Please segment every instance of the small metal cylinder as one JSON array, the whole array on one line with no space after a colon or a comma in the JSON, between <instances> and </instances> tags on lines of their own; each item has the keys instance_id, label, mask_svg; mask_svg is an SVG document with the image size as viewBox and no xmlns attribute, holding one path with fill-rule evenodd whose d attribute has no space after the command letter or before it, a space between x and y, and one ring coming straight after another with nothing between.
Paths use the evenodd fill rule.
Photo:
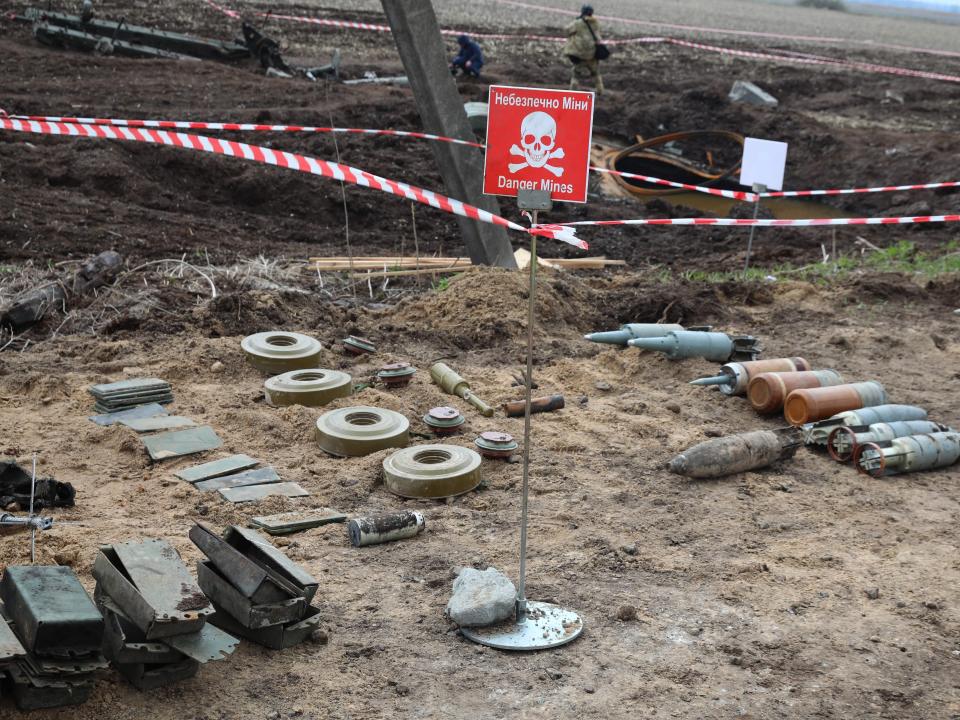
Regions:
<instances>
[{"instance_id":1,"label":"small metal cylinder","mask_svg":"<svg viewBox=\"0 0 960 720\"><path fill-rule=\"evenodd\" d=\"M397 362L383 365L376 377L388 387L402 387L408 385L417 369L406 362Z\"/></svg>"},{"instance_id":2,"label":"small metal cylinder","mask_svg":"<svg viewBox=\"0 0 960 720\"><path fill-rule=\"evenodd\" d=\"M960 432L940 432L902 437L882 443L869 442L859 446L854 454L854 462L859 472L877 477L884 475L900 474L914 471L934 469L953 465L960 457Z\"/></svg>"},{"instance_id":3,"label":"small metal cylinder","mask_svg":"<svg viewBox=\"0 0 960 720\"><path fill-rule=\"evenodd\" d=\"M828 452L835 460L843 462L852 458L858 446L870 442L878 443L901 437L912 435L949 431L949 427L927 420L913 420L888 423L877 423L866 426L839 426L830 433L827 443Z\"/></svg>"},{"instance_id":4,"label":"small metal cylinder","mask_svg":"<svg viewBox=\"0 0 960 720\"><path fill-rule=\"evenodd\" d=\"M531 399L531 414L548 412L564 408L565 404L563 395L559 394L558 394ZM525 400L505 402L502 406L507 417L521 417L525 415L525 410L526 404Z\"/></svg>"},{"instance_id":5,"label":"small metal cylinder","mask_svg":"<svg viewBox=\"0 0 960 720\"><path fill-rule=\"evenodd\" d=\"M350 354L355 355L371 354L377 351L374 343L362 337L352 335L343 339L342 343L345 351Z\"/></svg>"},{"instance_id":6,"label":"small metal cylinder","mask_svg":"<svg viewBox=\"0 0 960 720\"><path fill-rule=\"evenodd\" d=\"M862 382L828 387L819 387L793 390L787 397L784 404L784 415L788 422L796 426L827 418L837 413L885 403L888 397L882 385L875 381Z\"/></svg>"},{"instance_id":7,"label":"small metal cylinder","mask_svg":"<svg viewBox=\"0 0 960 720\"><path fill-rule=\"evenodd\" d=\"M747 395L752 406L758 413L773 413L782 409L787 396L795 389L825 387L840 385L843 381L841 376L835 370L817 370L815 371L787 372L762 372L751 379L748 384Z\"/></svg>"},{"instance_id":8,"label":"small metal cylinder","mask_svg":"<svg viewBox=\"0 0 960 720\"><path fill-rule=\"evenodd\" d=\"M737 396L746 395L748 391L748 386L752 379L763 373L776 372L797 372L810 370L810 365L805 359L798 357L792 358L776 358L736 363L727 363L721 367L721 373L729 377L729 381L718 385L720 392L726 395Z\"/></svg>"},{"instance_id":9,"label":"small metal cylinder","mask_svg":"<svg viewBox=\"0 0 960 720\"><path fill-rule=\"evenodd\" d=\"M495 459L502 459L509 458L518 448L518 444L509 433L493 431L482 432L474 441L479 453L485 457Z\"/></svg>"},{"instance_id":10,"label":"small metal cylinder","mask_svg":"<svg viewBox=\"0 0 960 720\"><path fill-rule=\"evenodd\" d=\"M425 521L423 515L417 511L400 511L350 519L347 525L347 529L352 546L359 547L395 541L415 536L425 528Z\"/></svg>"},{"instance_id":11,"label":"small metal cylinder","mask_svg":"<svg viewBox=\"0 0 960 720\"><path fill-rule=\"evenodd\" d=\"M447 406L433 407L422 419L435 435L442 436L456 434L466 422L465 417L455 408Z\"/></svg>"}]
</instances>

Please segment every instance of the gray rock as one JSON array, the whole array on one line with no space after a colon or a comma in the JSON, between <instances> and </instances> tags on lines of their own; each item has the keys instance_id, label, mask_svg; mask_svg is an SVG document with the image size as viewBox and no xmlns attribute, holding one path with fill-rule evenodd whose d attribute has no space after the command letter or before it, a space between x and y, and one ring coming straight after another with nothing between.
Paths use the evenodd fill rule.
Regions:
<instances>
[{"instance_id":1,"label":"gray rock","mask_svg":"<svg viewBox=\"0 0 960 720\"><path fill-rule=\"evenodd\" d=\"M515 610L516 589L511 580L495 568L490 567L483 571L472 568L464 568L453 582L453 592L446 609L447 615L458 625L464 627L482 627L498 623L510 617Z\"/></svg>"},{"instance_id":2,"label":"gray rock","mask_svg":"<svg viewBox=\"0 0 960 720\"><path fill-rule=\"evenodd\" d=\"M734 84L727 98L733 102L741 102L757 106L768 107L775 107L779 104L777 99L754 84L750 82L737 80Z\"/></svg>"}]
</instances>

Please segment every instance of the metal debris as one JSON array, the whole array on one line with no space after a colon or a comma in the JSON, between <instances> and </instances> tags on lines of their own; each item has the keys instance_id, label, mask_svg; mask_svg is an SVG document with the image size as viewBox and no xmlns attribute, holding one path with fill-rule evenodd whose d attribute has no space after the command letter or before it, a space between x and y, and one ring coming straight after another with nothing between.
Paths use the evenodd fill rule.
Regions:
<instances>
[{"instance_id":1,"label":"metal debris","mask_svg":"<svg viewBox=\"0 0 960 720\"><path fill-rule=\"evenodd\" d=\"M565 408L565 401L563 395L559 394L558 394L531 399L531 414L548 412ZM521 417L525 415L526 405L525 399L503 403L503 409L507 417Z\"/></svg>"},{"instance_id":2,"label":"metal debris","mask_svg":"<svg viewBox=\"0 0 960 720\"><path fill-rule=\"evenodd\" d=\"M762 107L777 107L778 101L775 97L760 88L756 85L748 81L737 80L734 83L728 95L728 99L732 102L739 102Z\"/></svg>"}]
</instances>

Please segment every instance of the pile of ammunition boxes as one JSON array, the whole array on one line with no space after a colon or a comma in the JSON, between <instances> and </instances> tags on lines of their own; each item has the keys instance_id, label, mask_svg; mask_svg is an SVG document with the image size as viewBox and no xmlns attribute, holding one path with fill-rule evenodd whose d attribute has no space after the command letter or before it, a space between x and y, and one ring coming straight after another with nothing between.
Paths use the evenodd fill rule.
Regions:
<instances>
[{"instance_id":1,"label":"pile of ammunition boxes","mask_svg":"<svg viewBox=\"0 0 960 720\"><path fill-rule=\"evenodd\" d=\"M105 620L104 652L113 665L132 685L141 690L153 689L194 676L202 663L226 658L237 646L238 640L206 622L214 610L173 547L164 540L147 540L102 547L94 563L93 574L97 581L95 599Z\"/></svg>"},{"instance_id":2,"label":"pile of ammunition boxes","mask_svg":"<svg viewBox=\"0 0 960 720\"><path fill-rule=\"evenodd\" d=\"M5 673L9 678L13 696L19 710L29 710L79 704L87 700L95 684L94 672L108 666L100 650L104 634L104 620L71 568L58 566L8 566L0 583L0 621L0 680Z\"/></svg>"},{"instance_id":3,"label":"pile of ammunition boxes","mask_svg":"<svg viewBox=\"0 0 960 720\"><path fill-rule=\"evenodd\" d=\"M253 531L237 526L228 527L221 538L204 525L197 524L190 530L190 538L209 559L198 563L197 573L199 585L212 602L216 611L209 621L226 631L272 649L283 649L304 641L318 628L320 620L319 610L311 605L319 582Z\"/></svg>"}]
</instances>

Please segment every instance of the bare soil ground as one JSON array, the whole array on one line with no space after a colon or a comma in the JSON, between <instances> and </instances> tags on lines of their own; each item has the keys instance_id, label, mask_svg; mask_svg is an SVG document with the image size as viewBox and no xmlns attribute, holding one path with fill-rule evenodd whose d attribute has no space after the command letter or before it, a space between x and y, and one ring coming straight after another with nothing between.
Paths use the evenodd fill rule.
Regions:
<instances>
[{"instance_id":1,"label":"bare soil ground","mask_svg":"<svg viewBox=\"0 0 960 720\"><path fill-rule=\"evenodd\" d=\"M386 492L377 475L385 453L348 461L328 458L311 441L318 410L264 406L261 377L243 361L238 342L246 334L275 328L307 332L325 344L323 363L367 381L384 361L404 358L421 370L403 390L364 389L354 401L403 411L421 432L420 416L433 405L459 403L428 382L428 365L443 357L491 404L521 397L510 377L524 361L525 277L500 270L471 271L435 288L405 279L353 293L344 279L301 272L303 258L346 253L340 187L327 181L169 148L3 134L0 138L0 288L4 298L36 281L61 279L80 259L108 247L123 253L129 271L110 289L51 316L0 352L0 451L26 464L37 451L42 472L77 485L77 505L38 540L40 561L72 565L89 589L97 545L142 537L168 537L191 564L199 555L185 535L195 520L218 527L286 509L330 506L353 515L405 506L424 511L428 530L414 540L356 550L340 525L326 526L276 542L323 581L319 599L330 641L274 653L245 642L228 661L206 665L196 679L141 694L108 672L86 705L34 717L229 720L236 718L620 718L960 718L960 492L955 469L872 481L807 449L777 467L711 482L686 482L662 469L671 456L708 436L782 424L686 382L716 367L586 344L581 333L629 322L705 323L762 338L766 357L798 354L853 379L879 379L896 402L922 404L937 420L959 426L960 278L877 273L867 264L830 282L698 283L683 278L686 270L728 271L742 266L746 233L696 229L584 232L595 252L628 260L627 271L544 275L539 297L535 378L543 392L563 392L566 409L534 418L528 596L560 602L584 614L585 635L564 650L512 656L471 645L442 617L455 567L493 565L516 576L520 466L486 461L482 488L447 504L403 501ZM656 47L624 50L607 67L608 93L597 106L596 132L612 138L712 127L790 141L790 186L823 187L955 179L959 95L951 84L730 60ZM37 45L24 27L0 25L1 107L12 113L279 122L418 129L420 121L407 88L330 86L263 78L253 66L146 62L57 52ZM143 375L163 377L174 385L174 411L215 427L229 451L257 456L313 493L309 499L235 506L192 490L171 473L200 459L150 464L133 432L90 424L89 384ZM427 146L401 140L272 136L255 141L342 161L430 188L442 187ZM267 26L293 54L321 58L337 45L344 50L346 76L402 71L388 36L329 32L271 21ZM410 206L363 189L347 189L351 245L356 253L413 252ZM567 76L552 45L495 43L485 81L462 86L465 99L483 99L489 81L563 86ZM103 3L103 13L222 37L237 31L233 23L197 1ZM812 230L757 234L756 261L764 267L818 263L828 234ZM957 192L848 197L836 202L853 215L956 211ZM858 235L883 248L905 239L931 254L958 240L955 228L865 228L837 234L841 252L859 255ZM587 207L558 208L552 220L690 214L683 208L603 197L597 187ZM428 208L416 209L421 253L460 254L455 222ZM725 93L738 77L753 79L782 100L776 112L729 105ZM184 256L213 274L220 295L212 300L204 280L139 264ZM522 435L522 420L481 418L464 405L468 423L458 445L489 428ZM373 338L381 351L360 360L342 356L337 341L350 332ZM0 565L25 562L28 548L22 536L0 538ZM488 5L452 17L478 29L499 29ZM512 28L555 32L554 20L529 13ZM850 51L850 57L906 63L903 53ZM924 68L957 73L956 62L925 56ZM617 619L623 605L637 608L637 620ZM363 5L353 16L378 21ZM0 718L16 712L4 698Z\"/></svg>"}]
</instances>

